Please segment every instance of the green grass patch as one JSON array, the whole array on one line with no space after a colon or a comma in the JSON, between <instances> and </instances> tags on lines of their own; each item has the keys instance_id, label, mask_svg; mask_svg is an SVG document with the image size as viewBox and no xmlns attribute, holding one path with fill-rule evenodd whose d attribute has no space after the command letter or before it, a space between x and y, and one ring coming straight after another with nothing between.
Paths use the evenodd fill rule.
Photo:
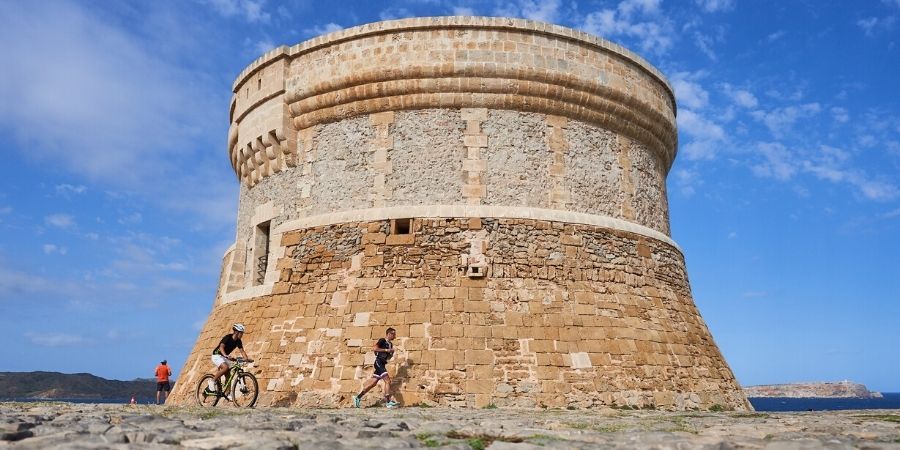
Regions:
<instances>
[{"instance_id":1,"label":"green grass patch","mask_svg":"<svg viewBox=\"0 0 900 450\"><path fill-rule=\"evenodd\" d=\"M714 405L710 406L709 411L714 412L721 412L730 411L733 409L720 404L712 404Z\"/></svg>"},{"instance_id":2,"label":"green grass patch","mask_svg":"<svg viewBox=\"0 0 900 450\"><path fill-rule=\"evenodd\" d=\"M764 413L738 413L730 416L730 417L735 418L768 418L772 417L768 414Z\"/></svg>"},{"instance_id":3,"label":"green grass patch","mask_svg":"<svg viewBox=\"0 0 900 450\"><path fill-rule=\"evenodd\" d=\"M476 450L482 450L491 445L495 441L518 443L524 442L524 439L517 437L496 436L484 434L472 435L455 431L452 431L446 434L446 437L450 439L466 441L469 446Z\"/></svg>"},{"instance_id":4,"label":"green grass patch","mask_svg":"<svg viewBox=\"0 0 900 450\"><path fill-rule=\"evenodd\" d=\"M483 407L483 409L496 409L498 408L496 404L491 403Z\"/></svg>"},{"instance_id":5,"label":"green grass patch","mask_svg":"<svg viewBox=\"0 0 900 450\"><path fill-rule=\"evenodd\" d=\"M421 433L415 435L416 439L421 442L424 446L429 448L433 448L441 446L441 442L434 438L432 434L428 433Z\"/></svg>"},{"instance_id":6,"label":"green grass patch","mask_svg":"<svg viewBox=\"0 0 900 450\"><path fill-rule=\"evenodd\" d=\"M895 423L900 423L900 415L894 414L880 414L876 415L858 415L853 417L866 420L873 420L890 422Z\"/></svg>"}]
</instances>

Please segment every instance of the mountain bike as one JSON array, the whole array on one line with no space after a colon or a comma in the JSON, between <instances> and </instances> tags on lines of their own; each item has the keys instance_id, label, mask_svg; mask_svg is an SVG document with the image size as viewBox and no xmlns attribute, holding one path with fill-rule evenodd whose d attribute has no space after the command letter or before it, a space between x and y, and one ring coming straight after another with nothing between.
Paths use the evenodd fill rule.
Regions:
<instances>
[{"instance_id":1,"label":"mountain bike","mask_svg":"<svg viewBox=\"0 0 900 450\"><path fill-rule=\"evenodd\" d=\"M242 369L246 361L241 358L237 358L228 373L224 386L211 374L207 374L199 380L196 391L196 397L199 404L205 407L215 406L221 398L231 401L238 407L253 407L258 399L259 389L257 380L253 374ZM214 381L215 391L209 389L209 381Z\"/></svg>"}]
</instances>

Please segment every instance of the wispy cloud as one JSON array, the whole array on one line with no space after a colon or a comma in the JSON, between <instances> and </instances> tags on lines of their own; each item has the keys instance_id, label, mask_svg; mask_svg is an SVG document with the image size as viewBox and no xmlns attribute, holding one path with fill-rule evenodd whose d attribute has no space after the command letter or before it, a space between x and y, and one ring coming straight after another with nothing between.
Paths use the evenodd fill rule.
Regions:
<instances>
[{"instance_id":1,"label":"wispy cloud","mask_svg":"<svg viewBox=\"0 0 900 450\"><path fill-rule=\"evenodd\" d=\"M701 109L708 105L709 97L709 93L696 81L704 75L699 73L678 72L671 76L670 80L675 92L676 100L683 106L694 109Z\"/></svg>"},{"instance_id":2,"label":"wispy cloud","mask_svg":"<svg viewBox=\"0 0 900 450\"><path fill-rule=\"evenodd\" d=\"M822 109L819 103L814 102L798 105L793 105L781 108L777 108L767 111L759 110L751 112L751 116L765 125L774 136L779 137L790 131L795 123L803 119L817 115Z\"/></svg>"},{"instance_id":3,"label":"wispy cloud","mask_svg":"<svg viewBox=\"0 0 900 450\"><path fill-rule=\"evenodd\" d=\"M342 30L344 27L334 22L330 22L325 24L319 24L309 28L304 29L303 32L304 36L313 37L333 32Z\"/></svg>"},{"instance_id":4,"label":"wispy cloud","mask_svg":"<svg viewBox=\"0 0 900 450\"><path fill-rule=\"evenodd\" d=\"M704 11L709 13L718 12L725 12L733 10L736 4L735 0L695 0L696 4Z\"/></svg>"},{"instance_id":5,"label":"wispy cloud","mask_svg":"<svg viewBox=\"0 0 900 450\"><path fill-rule=\"evenodd\" d=\"M896 17L892 16L885 17L870 17L858 20L856 23L864 32L867 37L874 37L880 33L889 31L893 29L896 23Z\"/></svg>"},{"instance_id":6,"label":"wispy cloud","mask_svg":"<svg viewBox=\"0 0 900 450\"><path fill-rule=\"evenodd\" d=\"M55 191L57 195L68 197L73 195L82 194L88 191L86 187L82 185L61 184L55 186Z\"/></svg>"},{"instance_id":7,"label":"wispy cloud","mask_svg":"<svg viewBox=\"0 0 900 450\"><path fill-rule=\"evenodd\" d=\"M63 347L84 345L92 343L94 341L79 335L56 332L39 333L37 332L28 332L23 335L32 343L39 346L50 347Z\"/></svg>"},{"instance_id":8,"label":"wispy cloud","mask_svg":"<svg viewBox=\"0 0 900 450\"><path fill-rule=\"evenodd\" d=\"M97 15L92 9L72 2L55 2L49 7L42 3L14 2L0 8L0 18L6 25L0 29L0 41L4 42L4 58L17 62L0 71L0 129L7 130L16 139L11 149L27 161L42 165L52 161L54 166L90 183L110 188L132 190L162 205L177 203L233 202L234 186L218 186L214 183L197 183L201 173L215 167L215 179L227 174L220 164L209 164L212 142L206 142L217 100L228 95L210 91L209 75L199 70L192 72L153 39ZM78 195L88 190L81 183L59 184L55 191L60 195ZM230 225L234 219L213 223L212 217L196 214L199 223L221 227ZM54 54L55 64L67 70L46 70L46 54ZM194 164L180 165L183 160L191 160Z\"/></svg>"},{"instance_id":9,"label":"wispy cloud","mask_svg":"<svg viewBox=\"0 0 900 450\"><path fill-rule=\"evenodd\" d=\"M42 247L43 252L48 255L57 254L62 255L66 255L67 251L66 247L61 247L54 244L44 244Z\"/></svg>"},{"instance_id":10,"label":"wispy cloud","mask_svg":"<svg viewBox=\"0 0 900 450\"><path fill-rule=\"evenodd\" d=\"M622 37L634 39L642 51L657 54L666 53L673 45L674 27L672 22L660 13L660 0L626 0L619 3L615 9L604 9L587 14L579 27L588 32L609 38Z\"/></svg>"},{"instance_id":11,"label":"wispy cloud","mask_svg":"<svg viewBox=\"0 0 900 450\"><path fill-rule=\"evenodd\" d=\"M829 109L832 116L835 121L841 123L845 123L849 121L849 116L848 112L845 108L839 107L833 107Z\"/></svg>"},{"instance_id":12,"label":"wispy cloud","mask_svg":"<svg viewBox=\"0 0 900 450\"><path fill-rule=\"evenodd\" d=\"M707 160L712 159L716 156L718 149L726 138L726 134L723 128L718 124L689 109L684 109L679 112L677 119L677 124L680 131L685 133L690 138L682 149L685 157L690 160Z\"/></svg>"},{"instance_id":13,"label":"wispy cloud","mask_svg":"<svg viewBox=\"0 0 900 450\"><path fill-rule=\"evenodd\" d=\"M558 23L561 17L561 0L516 0L499 6L494 10L494 14L499 16L516 17L520 17L532 20L551 23Z\"/></svg>"},{"instance_id":14,"label":"wispy cloud","mask_svg":"<svg viewBox=\"0 0 900 450\"><path fill-rule=\"evenodd\" d=\"M758 104L758 99L750 91L743 89L737 89L728 83L721 83L722 92L728 97L737 105L744 108L756 108Z\"/></svg>"},{"instance_id":15,"label":"wispy cloud","mask_svg":"<svg viewBox=\"0 0 900 450\"><path fill-rule=\"evenodd\" d=\"M783 144L775 142L766 142L757 144L756 150L763 160L752 166L751 170L758 176L772 178L783 181L791 179L797 171L796 163L793 160L793 156Z\"/></svg>"},{"instance_id":16,"label":"wispy cloud","mask_svg":"<svg viewBox=\"0 0 900 450\"><path fill-rule=\"evenodd\" d=\"M45 217L44 223L49 226L65 230L74 228L76 226L76 222L73 216L69 215L70 214L57 213Z\"/></svg>"},{"instance_id":17,"label":"wispy cloud","mask_svg":"<svg viewBox=\"0 0 900 450\"><path fill-rule=\"evenodd\" d=\"M250 23L255 23L259 22L266 23L270 21L271 15L264 10L265 0L205 0L205 2L211 6L214 11L225 17L239 17Z\"/></svg>"}]
</instances>

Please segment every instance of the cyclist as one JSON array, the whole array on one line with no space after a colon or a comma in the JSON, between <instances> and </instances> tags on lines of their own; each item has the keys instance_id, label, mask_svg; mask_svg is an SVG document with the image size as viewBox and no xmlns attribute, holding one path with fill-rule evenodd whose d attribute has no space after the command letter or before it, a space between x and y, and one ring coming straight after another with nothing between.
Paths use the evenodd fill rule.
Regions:
<instances>
[{"instance_id":1,"label":"cyclist","mask_svg":"<svg viewBox=\"0 0 900 450\"><path fill-rule=\"evenodd\" d=\"M374 365L375 369L371 379L368 381L360 392L352 398L354 407L359 408L361 405L361 398L380 381L383 381L383 389L385 406L389 408L397 408L399 404L391 399L390 387L391 379L386 367L387 363L392 357L394 353L394 349L392 341L396 338L396 330L393 328L387 328L385 337L378 340L373 346L376 357Z\"/></svg>"},{"instance_id":2,"label":"cyclist","mask_svg":"<svg viewBox=\"0 0 900 450\"><path fill-rule=\"evenodd\" d=\"M240 323L235 323L232 329L232 333L224 336L220 341L217 347L213 350L211 359L213 363L217 368L214 374L216 380L218 380L229 371L233 359L229 356L235 348L239 349L242 356L248 362L253 362L244 351L241 339L246 328ZM215 386L212 386L212 379L209 387L210 391L215 391Z\"/></svg>"}]
</instances>

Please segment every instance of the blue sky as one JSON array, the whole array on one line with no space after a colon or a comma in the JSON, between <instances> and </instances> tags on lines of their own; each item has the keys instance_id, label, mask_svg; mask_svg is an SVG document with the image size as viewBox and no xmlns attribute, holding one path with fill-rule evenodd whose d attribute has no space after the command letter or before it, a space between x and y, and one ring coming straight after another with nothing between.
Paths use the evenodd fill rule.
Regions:
<instances>
[{"instance_id":1,"label":"blue sky","mask_svg":"<svg viewBox=\"0 0 900 450\"><path fill-rule=\"evenodd\" d=\"M900 392L899 269L895 260L900 249L900 83L900 0L868 0L853 2L719 0L531 1L460 1L336 2L241 0L133 2L0 1L0 155L0 326L5 331L2 370L88 372L119 380L150 376L156 362L165 357L179 371L212 304L223 252L233 240L238 188L225 151L231 83L238 72L264 51L280 44L291 45L328 31L384 19L449 14L502 15L546 21L592 32L634 50L663 71L677 90L680 150L668 180L673 237L684 249L695 300L741 384L851 379L884 391Z\"/></svg>"}]
</instances>

